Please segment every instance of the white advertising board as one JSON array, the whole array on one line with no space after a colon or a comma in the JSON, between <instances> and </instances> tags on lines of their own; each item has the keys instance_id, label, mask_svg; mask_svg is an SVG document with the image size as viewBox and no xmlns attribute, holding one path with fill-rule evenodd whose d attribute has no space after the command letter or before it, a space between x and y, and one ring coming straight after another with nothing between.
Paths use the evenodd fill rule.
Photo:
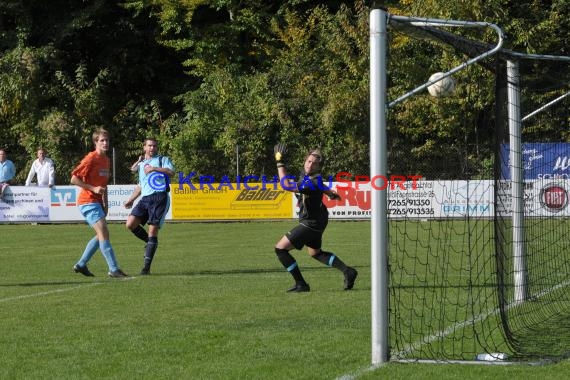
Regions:
<instances>
[{"instance_id":1,"label":"white advertising board","mask_svg":"<svg viewBox=\"0 0 570 380\"><path fill-rule=\"evenodd\" d=\"M29 187L20 187L15 186L6 188L0 203L0 222L36 222L49 221L50 212L49 199L49 188Z\"/></svg>"},{"instance_id":2,"label":"white advertising board","mask_svg":"<svg viewBox=\"0 0 570 380\"><path fill-rule=\"evenodd\" d=\"M0 222L80 222L84 221L77 204L77 199L80 189L75 186L57 186L50 188L10 186L4 195L4 199L0 201ZM124 208L123 204L134 191L135 185L110 185L108 189L109 205L107 220L114 221L125 221L131 210ZM171 219L170 210L166 218Z\"/></svg>"},{"instance_id":3,"label":"white advertising board","mask_svg":"<svg viewBox=\"0 0 570 380\"><path fill-rule=\"evenodd\" d=\"M475 218L493 218L495 213L495 184L493 180L447 181L426 181L398 183L391 187L388 192L387 207L388 219L397 219L408 218L417 219L463 218L467 216ZM77 206L78 187L72 186L57 186L51 189L34 187L10 186L4 194L4 199L0 200L0 222L82 222L83 218ZM569 200L570 180L559 179L557 180L526 180L524 187L523 201L525 217L570 217ZM330 219L371 219L371 192L379 190L364 182L332 182L331 187L341 195L342 200L329 200L325 196L324 203L328 207ZM135 185L110 185L108 189L109 199L109 210L107 219L111 221L125 221L131 211L122 206L133 192ZM497 198L497 214L508 217L512 210L512 190L510 182L499 183ZM296 218L298 211L297 198L292 196L291 218ZM172 205L165 219L172 220Z\"/></svg>"},{"instance_id":4,"label":"white advertising board","mask_svg":"<svg viewBox=\"0 0 570 380\"><path fill-rule=\"evenodd\" d=\"M479 181L422 181L398 183L388 189L387 209L388 219L411 218L425 219L430 218L459 218L468 215L474 217L492 217L494 211L493 200L493 181L487 180ZM370 183L353 183L350 187L345 183L340 184L334 183L332 187L341 195L342 199L338 201L325 200L329 213L330 218L349 219L371 218L371 191L379 191L373 188Z\"/></svg>"}]
</instances>

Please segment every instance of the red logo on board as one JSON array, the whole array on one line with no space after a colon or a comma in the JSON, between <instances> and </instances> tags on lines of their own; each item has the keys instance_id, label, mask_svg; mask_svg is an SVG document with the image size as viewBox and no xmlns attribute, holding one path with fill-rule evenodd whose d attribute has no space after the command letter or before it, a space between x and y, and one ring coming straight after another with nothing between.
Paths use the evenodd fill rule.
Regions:
<instances>
[{"instance_id":1,"label":"red logo on board","mask_svg":"<svg viewBox=\"0 0 570 380\"><path fill-rule=\"evenodd\" d=\"M554 212L558 212L563 210L567 206L568 202L568 194L566 190L563 186L559 185L548 185L542 189L540 195L540 199L541 205L549 211Z\"/></svg>"}]
</instances>

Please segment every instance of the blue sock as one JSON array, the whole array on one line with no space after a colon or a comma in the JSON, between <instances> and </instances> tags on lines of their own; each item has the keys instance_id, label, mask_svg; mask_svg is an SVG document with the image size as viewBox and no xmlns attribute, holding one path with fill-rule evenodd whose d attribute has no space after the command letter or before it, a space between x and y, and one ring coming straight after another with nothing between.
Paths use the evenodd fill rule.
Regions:
<instances>
[{"instance_id":1,"label":"blue sock","mask_svg":"<svg viewBox=\"0 0 570 380\"><path fill-rule=\"evenodd\" d=\"M118 265L115 256L114 251L109 240L99 241L99 247L102 253L106 260L110 271L114 272L118 269Z\"/></svg>"},{"instance_id":2,"label":"blue sock","mask_svg":"<svg viewBox=\"0 0 570 380\"><path fill-rule=\"evenodd\" d=\"M86 266L87 263L96 252L99 247L99 242L96 236L90 240L87 244L83 253L80 259L77 263L77 265L82 267Z\"/></svg>"}]
</instances>

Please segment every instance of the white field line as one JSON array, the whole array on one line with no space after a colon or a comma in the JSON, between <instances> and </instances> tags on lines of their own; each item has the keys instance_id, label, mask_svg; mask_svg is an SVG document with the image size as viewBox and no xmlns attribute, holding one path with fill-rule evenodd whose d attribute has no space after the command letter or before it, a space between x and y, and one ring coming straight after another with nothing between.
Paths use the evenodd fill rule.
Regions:
<instances>
[{"instance_id":1,"label":"white field line","mask_svg":"<svg viewBox=\"0 0 570 380\"><path fill-rule=\"evenodd\" d=\"M383 364L379 365L371 365L370 367L358 370L358 371L352 374L347 374L340 377L336 378L336 380L354 380L363 375L367 373L375 370L383 366Z\"/></svg>"},{"instance_id":2,"label":"white field line","mask_svg":"<svg viewBox=\"0 0 570 380\"><path fill-rule=\"evenodd\" d=\"M104 284L111 283L109 282L97 282L95 283L89 283L68 288L62 288L49 291L34 293L26 295L22 295L18 296L3 298L0 299L0 303L4 302L15 301L30 298L37 297L54 294L66 292L88 287L91 287ZM119 281L124 281L134 279L137 277L130 277Z\"/></svg>"},{"instance_id":3,"label":"white field line","mask_svg":"<svg viewBox=\"0 0 570 380\"><path fill-rule=\"evenodd\" d=\"M89 287L102 284L103 283L91 283L93 284L79 285L74 287L68 288L57 289L49 291L36 293L25 295L18 296L5 298L0 299L0 302L4 302L20 300L28 298L38 297L52 294L61 293L78 289L80 288Z\"/></svg>"},{"instance_id":4,"label":"white field line","mask_svg":"<svg viewBox=\"0 0 570 380\"><path fill-rule=\"evenodd\" d=\"M401 357L422 346L430 343L442 337L444 337L452 333L458 329L464 328L465 326L472 325L485 319L493 315L498 314L500 310L498 308L476 316L476 317L471 320L461 322L447 328L431 336L424 338L420 341L410 344L403 350L394 354L393 357ZM354 380L366 373L374 370L380 367L382 365L371 365L370 367L359 370L352 374L347 374L337 378L336 380ZM561 288L566 287L570 285L570 280L561 283L551 288L546 289L528 298L535 299L541 298L550 293ZM516 302L507 306L507 310L523 304L525 302Z\"/></svg>"}]
</instances>

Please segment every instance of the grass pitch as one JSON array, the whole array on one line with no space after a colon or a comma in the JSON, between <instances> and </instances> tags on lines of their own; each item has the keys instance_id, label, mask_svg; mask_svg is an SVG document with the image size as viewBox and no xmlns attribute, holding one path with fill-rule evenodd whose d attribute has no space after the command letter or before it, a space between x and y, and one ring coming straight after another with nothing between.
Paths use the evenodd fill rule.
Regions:
<instances>
[{"instance_id":1,"label":"grass pitch","mask_svg":"<svg viewBox=\"0 0 570 380\"><path fill-rule=\"evenodd\" d=\"M166 224L159 237L159 247L150 277L137 276L142 264L143 244L119 224L110 224L111 238L121 269L135 277L126 280L108 279L106 264L98 252L88 266L97 277L89 278L73 273L72 268L93 232L87 225L0 225L0 379L323 379L380 378L401 379L418 378L509 379L515 376L563 379L570 370L567 361L546 367L389 364L373 371L370 366L370 223L331 221L325 237L324 248L334 252L349 265L356 267L360 274L353 291L343 291L343 274L314 261L303 251L293 252L311 287L311 293L289 294L285 292L293 281L277 261L273 249L275 243L296 221L279 222Z\"/></svg>"}]
</instances>

